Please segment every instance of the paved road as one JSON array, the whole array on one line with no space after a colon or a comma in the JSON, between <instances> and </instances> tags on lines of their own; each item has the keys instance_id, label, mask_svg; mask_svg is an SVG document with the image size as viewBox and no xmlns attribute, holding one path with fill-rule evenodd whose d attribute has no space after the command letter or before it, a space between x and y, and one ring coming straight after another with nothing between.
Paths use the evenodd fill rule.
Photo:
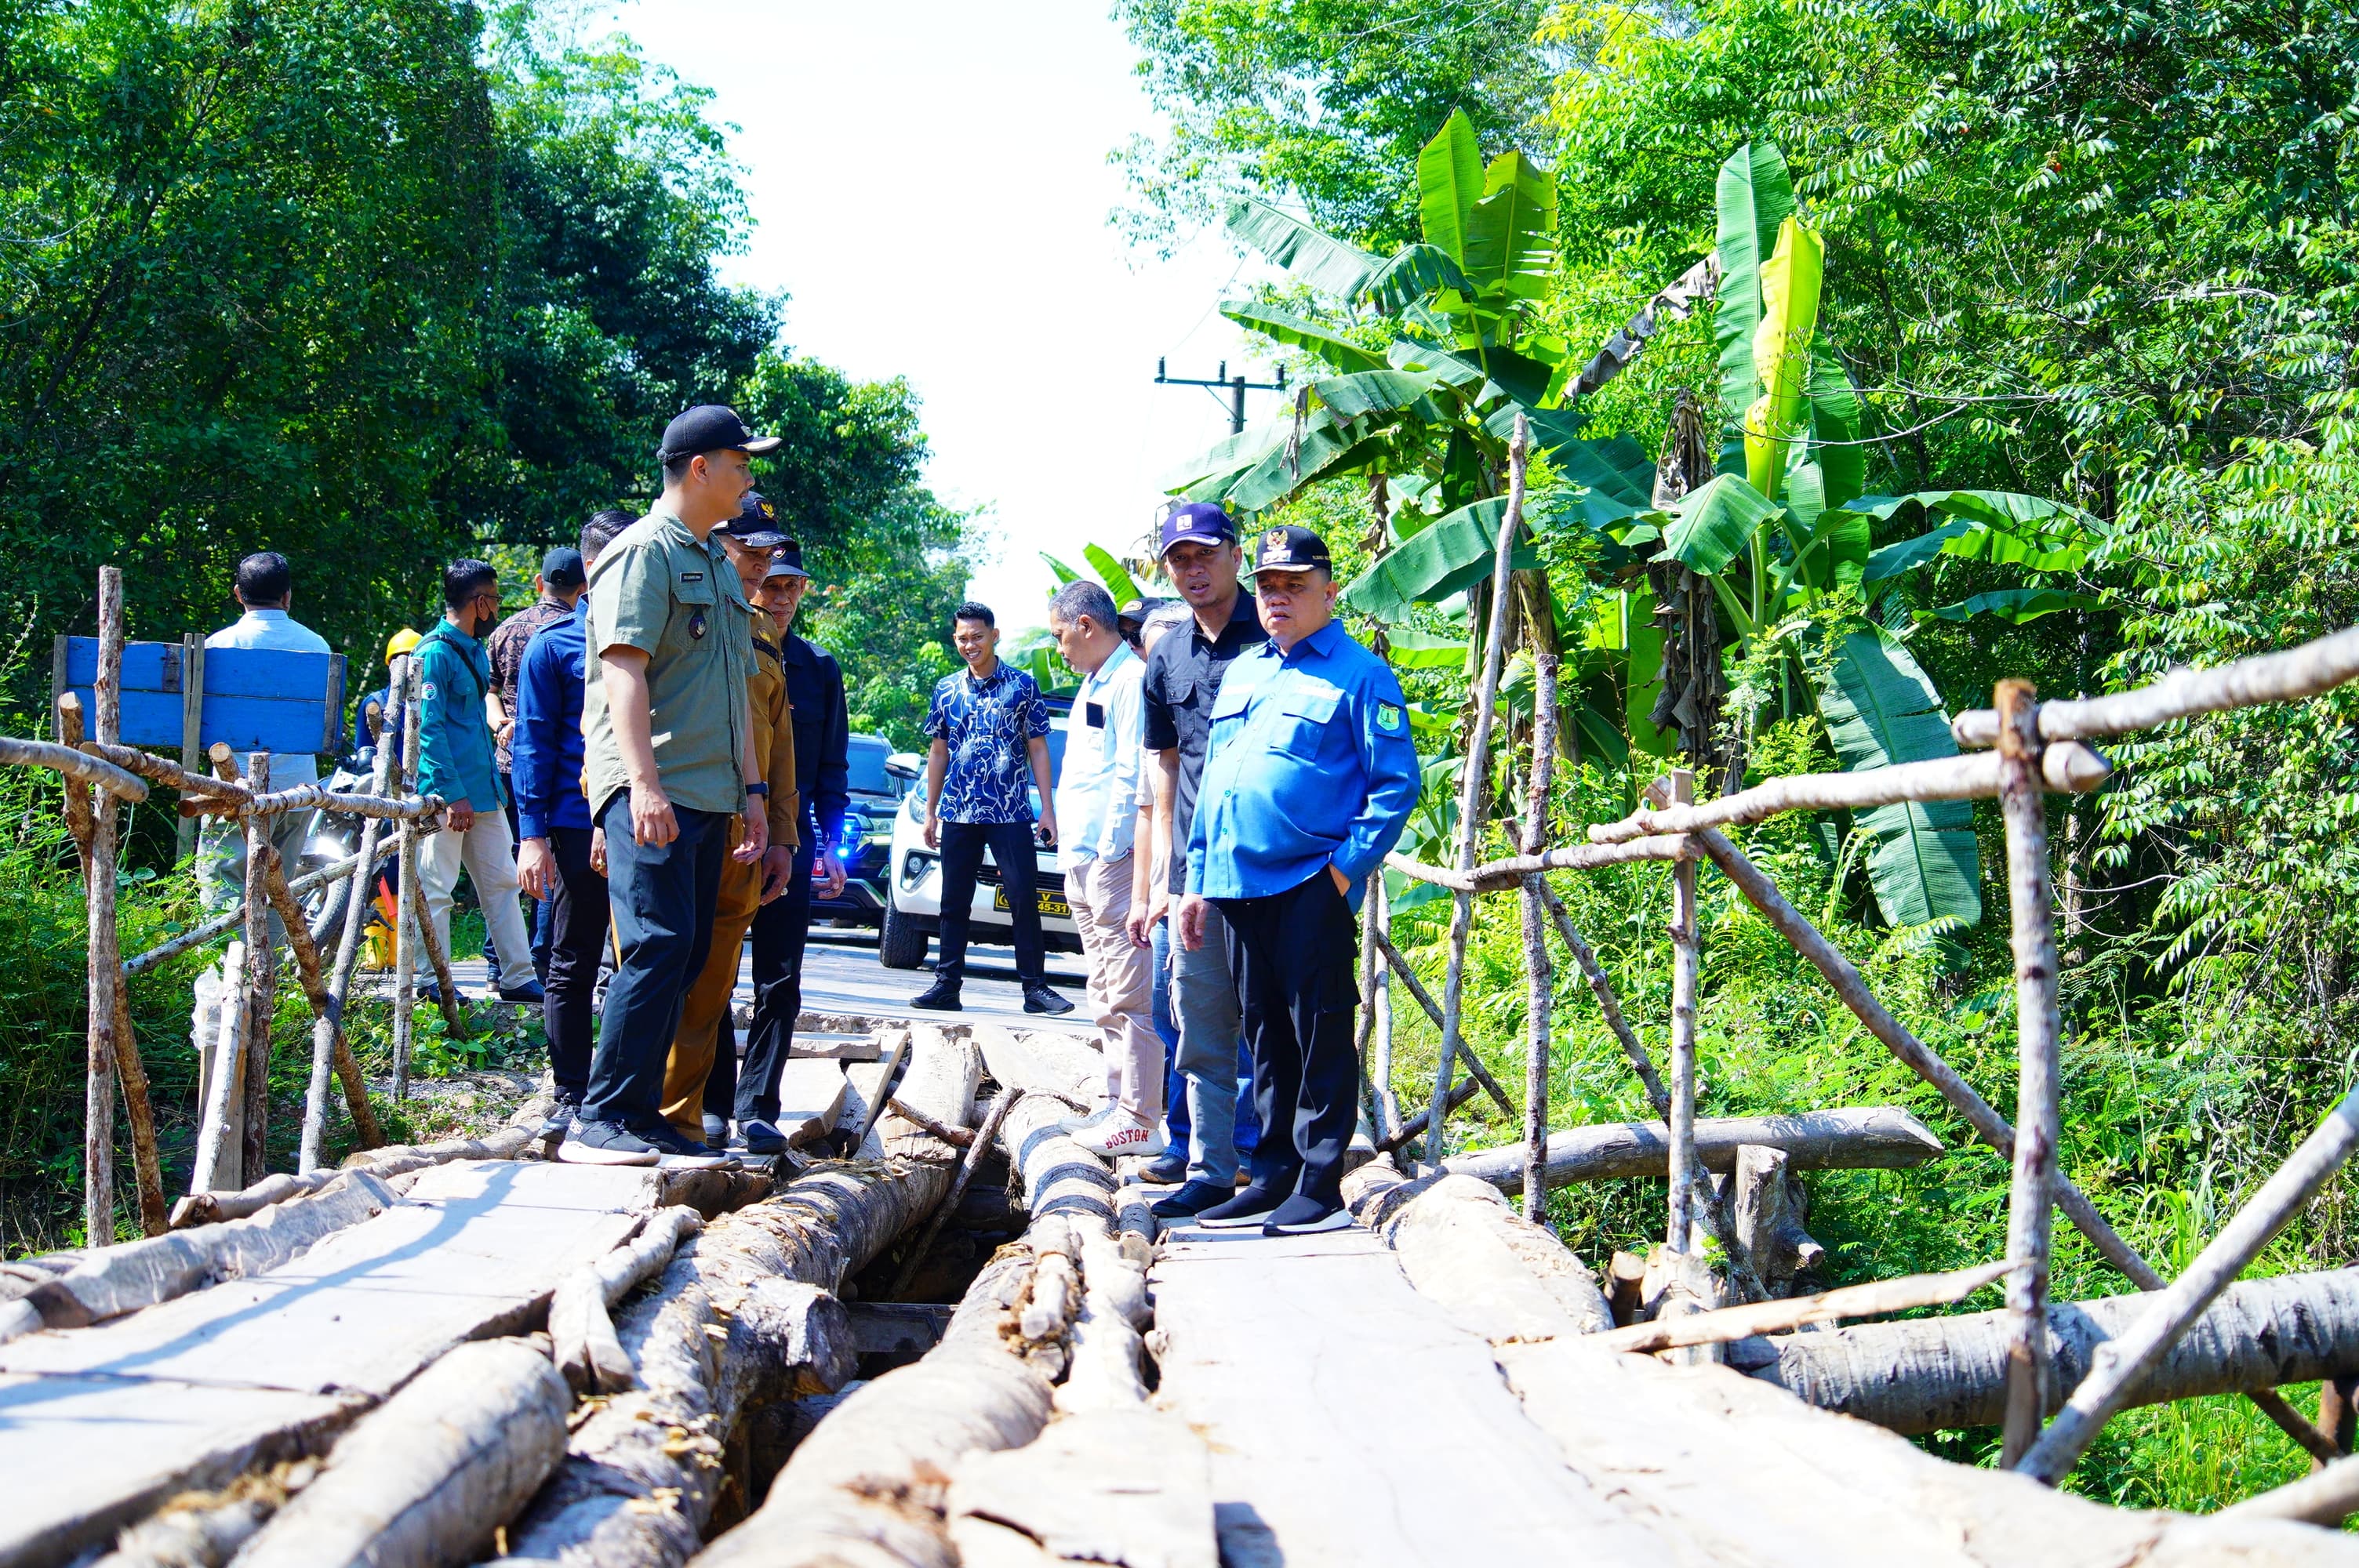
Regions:
<instances>
[{"instance_id":1,"label":"paved road","mask_svg":"<svg viewBox=\"0 0 2359 1568\"><path fill-rule=\"evenodd\" d=\"M930 970L886 970L877 961L874 933L819 928L807 950L803 1006L809 1011L900 1017L940 1017L909 1009L907 1002L930 984ZM1049 954L1049 984L1076 1003L1076 1011L1053 1019L1024 1014L1011 948L977 944L971 946L969 969L962 987L962 1016L1030 1027L1060 1026L1089 1033L1092 1027L1083 1019L1083 978L1074 967L1077 955ZM481 958L461 960L453 965L454 977L464 995L480 998L488 992L488 975ZM743 956L735 1000L743 1014L753 1003L749 956Z\"/></svg>"}]
</instances>

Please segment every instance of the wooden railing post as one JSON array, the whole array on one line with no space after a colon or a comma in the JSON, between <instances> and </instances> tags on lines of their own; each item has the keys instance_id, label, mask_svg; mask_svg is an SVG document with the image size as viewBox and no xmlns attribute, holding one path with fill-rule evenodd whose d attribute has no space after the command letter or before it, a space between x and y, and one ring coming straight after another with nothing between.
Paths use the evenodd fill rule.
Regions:
<instances>
[{"instance_id":1,"label":"wooden railing post","mask_svg":"<svg viewBox=\"0 0 2359 1568\"><path fill-rule=\"evenodd\" d=\"M86 1243L95 1248L114 1240L113 1130L116 1050L116 996L119 939L116 907L116 847L121 802L101 791L90 803L93 809L85 849L87 918L87 1051L85 1092L84 1197ZM98 576L98 664L93 685L95 738L114 743L120 737L121 667L125 637L120 568L103 567Z\"/></svg>"},{"instance_id":2,"label":"wooden railing post","mask_svg":"<svg viewBox=\"0 0 2359 1568\"><path fill-rule=\"evenodd\" d=\"M1694 1166L1695 1042L1700 962L1695 862L1684 858L1673 863L1671 921L1673 964L1669 1054L1669 1128L1668 1245L1678 1253L1690 1250L1694 1213L1691 1184L1685 1178ZM1693 774L1681 768L1671 773L1673 803L1687 805L1693 799Z\"/></svg>"},{"instance_id":3,"label":"wooden railing post","mask_svg":"<svg viewBox=\"0 0 2359 1568\"><path fill-rule=\"evenodd\" d=\"M1548 1134L1554 968L1547 945L1548 914L1543 877L1534 873L1525 879L1520 892L1523 939L1527 974L1524 1216L1537 1224L1545 1214L1547 1188L1544 1174ZM1558 680L1560 658L1554 651L1535 651L1535 719L1521 849L1527 855L1538 854L1547 841L1558 740Z\"/></svg>"},{"instance_id":4,"label":"wooden railing post","mask_svg":"<svg viewBox=\"0 0 2359 1568\"><path fill-rule=\"evenodd\" d=\"M393 1096L397 1102L407 1099L412 1041L412 1011L415 1001L414 973L417 958L417 926L419 920L416 824L407 821L399 824L394 955L392 1042ZM390 690L399 696L402 744L399 794L406 797L415 793L419 726L415 656L404 654L393 671Z\"/></svg>"},{"instance_id":5,"label":"wooden railing post","mask_svg":"<svg viewBox=\"0 0 2359 1568\"><path fill-rule=\"evenodd\" d=\"M269 930L274 914L267 892L274 850L271 835L277 817L255 816L245 822L246 860L247 1022L243 1062L245 1110L235 1186L250 1184L266 1175L267 1091L271 1037L277 993L277 953ZM248 756L247 783L258 794L267 792L271 769L270 752L255 751Z\"/></svg>"},{"instance_id":6,"label":"wooden railing post","mask_svg":"<svg viewBox=\"0 0 2359 1568\"><path fill-rule=\"evenodd\" d=\"M1519 411L1509 449L1510 488L1495 548L1487 638L1473 722L1462 768L1457 869L1467 872L1475 866L1489 795L1490 748L1511 598L1514 543L1521 524L1528 451L1528 422ZM1473 919L1474 894L1470 888L1455 892L1442 1007L1441 1042L1424 1140L1426 1171L1439 1173L1445 1147L1445 1126L1458 1052L1462 1049L1465 956Z\"/></svg>"},{"instance_id":7,"label":"wooden railing post","mask_svg":"<svg viewBox=\"0 0 2359 1568\"><path fill-rule=\"evenodd\" d=\"M1999 712L2000 804L2004 822L2017 1012L2018 1089L2006 1255L2015 1262L2006 1285L2008 1320L2006 1398L2001 1463L2013 1467L2038 1440L2045 1412L2050 1371L2047 1324L2060 1084L2056 963L2037 704L2030 683L2003 679L1995 689Z\"/></svg>"}]
</instances>

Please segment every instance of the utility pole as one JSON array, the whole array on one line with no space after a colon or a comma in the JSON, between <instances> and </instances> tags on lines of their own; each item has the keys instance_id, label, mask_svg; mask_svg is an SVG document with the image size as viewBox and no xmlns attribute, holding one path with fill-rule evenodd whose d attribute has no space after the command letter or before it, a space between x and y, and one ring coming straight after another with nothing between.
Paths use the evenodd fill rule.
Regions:
<instances>
[{"instance_id":1,"label":"utility pole","mask_svg":"<svg viewBox=\"0 0 2359 1568\"><path fill-rule=\"evenodd\" d=\"M1275 382L1267 384L1251 383L1243 373L1231 378L1224 361L1221 362L1214 379L1173 378L1166 373L1166 358L1158 357L1156 384L1223 388L1231 394L1231 434L1241 434L1245 427L1245 393L1250 390L1287 391L1288 386L1285 369L1280 366Z\"/></svg>"}]
</instances>

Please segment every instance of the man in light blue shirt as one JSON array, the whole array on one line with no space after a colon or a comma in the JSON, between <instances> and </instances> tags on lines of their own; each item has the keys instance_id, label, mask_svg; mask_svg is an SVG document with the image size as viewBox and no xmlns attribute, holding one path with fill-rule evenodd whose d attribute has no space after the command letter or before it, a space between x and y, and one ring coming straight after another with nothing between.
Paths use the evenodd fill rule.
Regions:
<instances>
[{"instance_id":1,"label":"man in light blue shirt","mask_svg":"<svg viewBox=\"0 0 2359 1568\"><path fill-rule=\"evenodd\" d=\"M332 652L323 637L291 619L291 566L282 554L266 551L246 556L237 567L233 593L245 612L238 621L207 637L207 649L254 649L323 654ZM208 816L201 832L197 856L201 904L209 913L232 907L242 900L246 861L244 826L234 817ZM223 973L218 963L197 980L191 1033L201 1060L207 1060L216 1040ZM279 814L270 824L270 838L291 880L297 875L315 812L299 809ZM276 791L318 781L315 754L273 754L269 784ZM273 940L285 939L276 913L269 916Z\"/></svg>"},{"instance_id":2,"label":"man in light blue shirt","mask_svg":"<svg viewBox=\"0 0 2359 1568\"><path fill-rule=\"evenodd\" d=\"M1265 533L1255 550L1257 607L1270 641L1233 660L1216 698L1189 850L1187 895L1180 909L1180 939L1190 949L1202 945L1212 905L1223 918L1254 1066L1256 1100L1264 1129L1245 1187L1233 1200L1201 1211L1195 1222L1212 1228L1257 1227L1271 1234L1299 1234L1350 1225L1339 1194L1343 1155L1357 1116L1359 1076L1354 1038L1357 903L1364 882L1396 843L1419 795L1419 773L1401 689L1388 667L1332 622L1337 589L1325 543L1306 528L1278 527Z\"/></svg>"},{"instance_id":3,"label":"man in light blue shirt","mask_svg":"<svg viewBox=\"0 0 2359 1568\"><path fill-rule=\"evenodd\" d=\"M1101 1034L1106 1077L1106 1103L1094 1116L1071 1118L1068 1126L1083 1147L1108 1158L1127 1155L1152 1157L1164 1152L1164 1049L1152 1021L1150 951L1129 937L1128 918L1134 894L1134 847L1143 744L1143 664L1122 635L1112 593L1095 581L1077 580L1062 587L1049 603L1049 626L1067 664L1083 676L1068 721L1067 741L1054 794L1054 816L1060 827L1058 863L1087 963L1088 993Z\"/></svg>"}]
</instances>

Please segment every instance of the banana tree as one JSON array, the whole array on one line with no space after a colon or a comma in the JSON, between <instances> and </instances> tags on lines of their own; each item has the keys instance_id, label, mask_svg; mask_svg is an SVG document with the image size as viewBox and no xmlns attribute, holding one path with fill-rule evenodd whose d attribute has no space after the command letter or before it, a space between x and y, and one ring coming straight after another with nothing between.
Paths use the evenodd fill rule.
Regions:
<instances>
[{"instance_id":1,"label":"banana tree","mask_svg":"<svg viewBox=\"0 0 2359 1568\"><path fill-rule=\"evenodd\" d=\"M1767 145L1744 147L1723 166L1718 184L1720 398L1725 430L1719 473L1666 506L1634 509L1620 525L1605 509L1593 514L1628 546L1645 547L1710 583L1719 617L1739 658L1832 605L1854 612L1824 618L1819 657L1784 656L1848 771L1955 754L1941 693L1890 625L1890 597L1906 578L1949 556L2016 565L2036 575L2071 571L2085 561L2094 524L2074 509L2039 498L1998 492L1929 491L1904 496L1865 496L1862 406L1836 350L1819 329L1824 246L1797 211L1783 157ZM1886 920L1900 926L1979 919L1978 867L1970 806L1949 803L1881 806L1859 816L1872 887ZM2086 600L2085 596L2038 583L1974 597L1932 612L1951 620L1989 613L2017 622ZM1873 550L1875 524L1919 519L1935 524L1919 535ZM1633 683L1633 743L1652 741L1637 724Z\"/></svg>"}]
</instances>

